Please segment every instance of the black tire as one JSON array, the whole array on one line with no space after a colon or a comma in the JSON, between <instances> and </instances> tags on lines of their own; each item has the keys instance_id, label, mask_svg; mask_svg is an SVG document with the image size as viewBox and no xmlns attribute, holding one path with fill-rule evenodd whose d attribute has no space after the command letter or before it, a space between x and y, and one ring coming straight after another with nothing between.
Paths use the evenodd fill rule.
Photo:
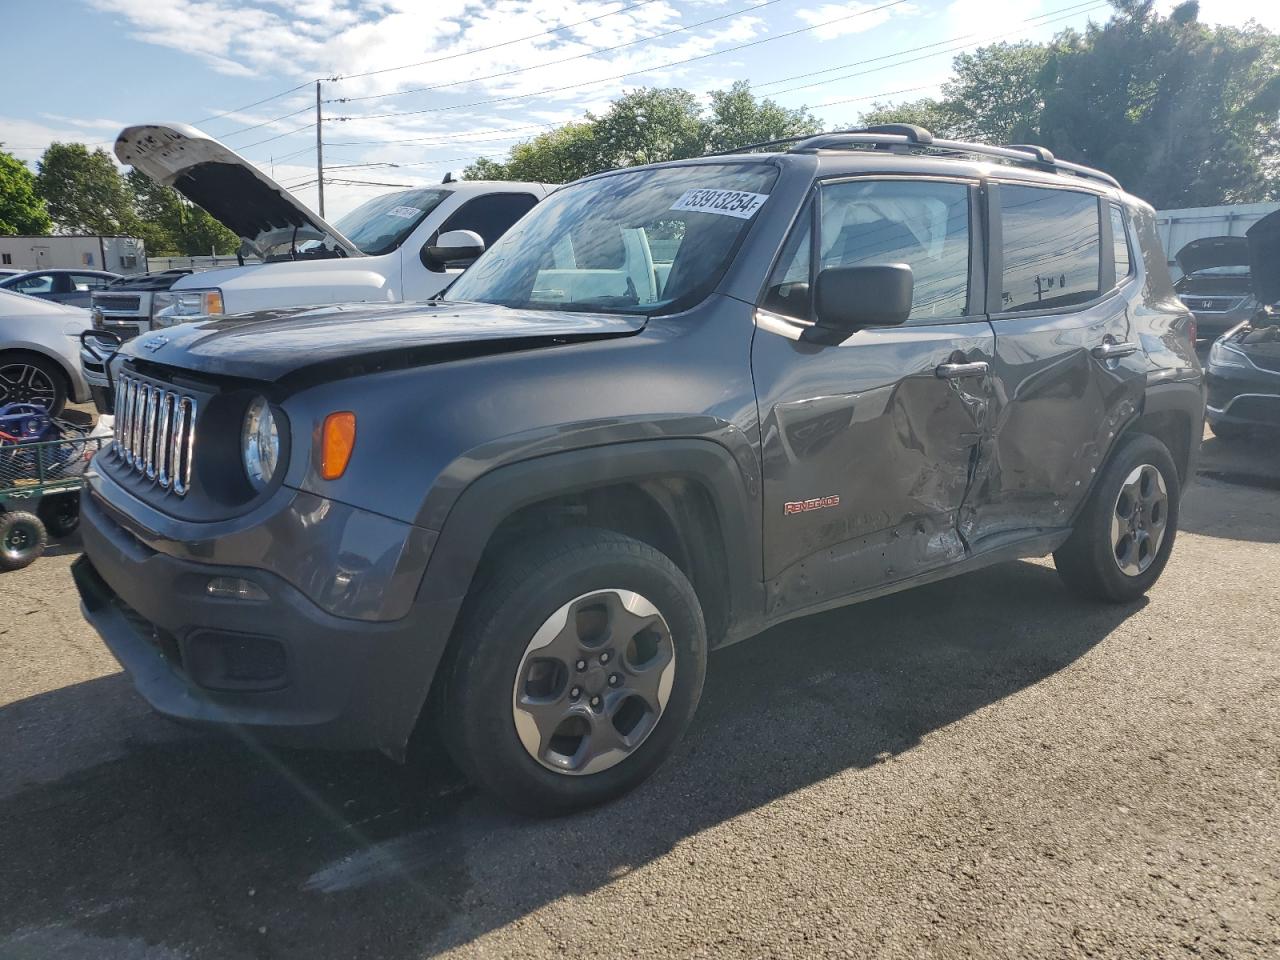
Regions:
<instances>
[{"instance_id":1,"label":"black tire","mask_svg":"<svg viewBox=\"0 0 1280 960\"><path fill-rule=\"evenodd\" d=\"M1103 470L1067 542L1053 554L1058 574L1073 592L1085 598L1116 603L1130 602L1145 594L1159 577L1168 561L1176 536L1181 489L1179 477L1167 447L1156 438L1145 434L1135 434L1122 438ZM1123 489L1136 471L1149 466L1155 469L1164 485L1163 532L1157 548L1147 553L1139 570L1139 561L1129 557L1136 572L1125 573L1114 538L1113 519L1125 513L1119 501ZM1144 484L1151 475L1144 473L1137 483Z\"/></svg>"},{"instance_id":2,"label":"black tire","mask_svg":"<svg viewBox=\"0 0 1280 960\"><path fill-rule=\"evenodd\" d=\"M66 374L55 361L41 355L27 352L11 351L0 354L0 406L16 402L37 402L47 407L51 416L60 415L68 399L68 382Z\"/></svg>"},{"instance_id":3,"label":"black tire","mask_svg":"<svg viewBox=\"0 0 1280 960\"><path fill-rule=\"evenodd\" d=\"M47 541L47 535L43 524L36 515L25 512L5 512L0 515L0 571L12 571L24 568L34 562L44 551Z\"/></svg>"},{"instance_id":4,"label":"black tire","mask_svg":"<svg viewBox=\"0 0 1280 960\"><path fill-rule=\"evenodd\" d=\"M522 544L498 562L469 596L445 669L443 694L437 698L437 726L453 759L473 783L525 814L544 816L564 814L611 800L640 784L670 754L689 723L700 698L706 667L707 643L702 611L691 583L669 558L646 544L611 531L583 528L559 531ZM595 599L624 598L618 591L632 592L651 602L667 629L661 635L675 667L664 708L646 714L646 732L622 759L597 772L566 773L551 769L526 748L516 727L516 697L523 688L517 674L532 667L532 638L563 609L574 618L572 635L567 617L559 636L575 636L566 643L585 643L580 632L586 610L605 610ZM602 702L595 714L617 727L630 677L631 646L607 670L593 661L586 674L577 672L576 663L551 661L568 671L556 700L558 710L580 688L582 702L573 697L572 709L587 710L585 701ZM635 625L625 612L603 614L601 649L635 630ZM622 688L591 693L618 665ZM633 633L633 641L648 632Z\"/></svg>"},{"instance_id":5,"label":"black tire","mask_svg":"<svg viewBox=\"0 0 1280 960\"><path fill-rule=\"evenodd\" d=\"M75 532L78 527L80 518L79 507L79 492L56 494L42 498L37 511L37 515L43 523L50 537L57 539L68 537Z\"/></svg>"}]
</instances>

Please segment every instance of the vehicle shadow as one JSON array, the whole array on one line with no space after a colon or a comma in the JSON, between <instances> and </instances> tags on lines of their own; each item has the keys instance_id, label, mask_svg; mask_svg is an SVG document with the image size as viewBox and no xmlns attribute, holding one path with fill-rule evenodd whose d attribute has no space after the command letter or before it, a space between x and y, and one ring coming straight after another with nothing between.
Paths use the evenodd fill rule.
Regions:
<instances>
[{"instance_id":1,"label":"vehicle shadow","mask_svg":"<svg viewBox=\"0 0 1280 960\"><path fill-rule=\"evenodd\" d=\"M127 743L124 754L56 780L22 787L0 800L0 945L59 946L52 930L229 957L419 957L462 945L560 898L593 891L669 852L683 839L836 774L865 769L911 750L928 734L1035 684L1079 659L1142 606L1091 606L1068 597L1049 566L1018 562L782 626L712 656L702 708L675 757L636 792L607 807L559 820L533 821L514 816L462 784L444 764L402 769L378 757L273 751L201 733ZM26 722L19 754L40 738L40 719L89 702L103 709L101 685L122 696L118 676L50 692L0 709L0 729Z\"/></svg>"}]
</instances>

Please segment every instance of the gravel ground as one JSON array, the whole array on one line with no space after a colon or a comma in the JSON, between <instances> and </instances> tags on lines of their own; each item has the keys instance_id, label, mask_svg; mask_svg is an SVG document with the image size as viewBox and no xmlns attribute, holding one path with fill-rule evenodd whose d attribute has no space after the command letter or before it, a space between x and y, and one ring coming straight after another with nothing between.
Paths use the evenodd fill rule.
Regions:
<instances>
[{"instance_id":1,"label":"gravel ground","mask_svg":"<svg viewBox=\"0 0 1280 960\"><path fill-rule=\"evenodd\" d=\"M78 614L68 573L75 544L62 545L27 571L5 575L0 635L0 958L271 958L474 956L1278 957L1280 949L1280 455L1274 447L1229 452L1210 438L1202 467L1208 477L1189 492L1173 561L1147 601L1124 607L1089 606L1067 597L1047 563L1016 563L778 628L713 656L703 706L677 756L638 792L600 811L549 823L518 820L474 793L438 762L400 769L378 757L276 752L175 726L150 713Z\"/></svg>"}]
</instances>

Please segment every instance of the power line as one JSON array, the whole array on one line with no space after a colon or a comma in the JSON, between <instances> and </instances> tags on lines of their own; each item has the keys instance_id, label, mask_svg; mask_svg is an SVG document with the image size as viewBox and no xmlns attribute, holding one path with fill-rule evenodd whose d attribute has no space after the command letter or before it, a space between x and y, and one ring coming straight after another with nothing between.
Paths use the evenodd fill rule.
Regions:
<instances>
[{"instance_id":1,"label":"power line","mask_svg":"<svg viewBox=\"0 0 1280 960\"><path fill-rule=\"evenodd\" d=\"M313 106L310 104L299 109L278 117L221 134L220 138L233 136L269 125L298 115L312 110Z\"/></svg>"},{"instance_id":2,"label":"power line","mask_svg":"<svg viewBox=\"0 0 1280 960\"><path fill-rule=\"evenodd\" d=\"M350 117L334 117L333 120L369 120L447 111L525 99L598 84L717 57L801 34L904 4L908 0L891 0L889 2L819 23L704 54L642 68L615 75L524 94L514 95L455 105Z\"/></svg>"},{"instance_id":3,"label":"power line","mask_svg":"<svg viewBox=\"0 0 1280 960\"><path fill-rule=\"evenodd\" d=\"M242 106L198 120L192 121L193 125L209 122L252 108L295 92L309 86L315 82L314 78L289 89Z\"/></svg>"},{"instance_id":4,"label":"power line","mask_svg":"<svg viewBox=\"0 0 1280 960\"><path fill-rule=\"evenodd\" d=\"M694 23L668 30L664 32L609 46L597 48L572 56L488 75L392 92L354 97L344 97L326 101L326 103L347 103L407 95L508 77L547 67L558 65L655 41L704 26L708 24L740 16L776 4L782 0L764 0L758 3Z\"/></svg>"},{"instance_id":5,"label":"power line","mask_svg":"<svg viewBox=\"0 0 1280 960\"><path fill-rule=\"evenodd\" d=\"M1027 27L959 44L949 48L906 60L902 60L897 62L822 80L818 80L780 90L774 91L773 95L781 95L830 83L834 83L875 72L957 52L972 46L979 46L994 41L1026 32ZM1106 7L1110 6L1108 2L1096 3L1086 9L1073 9L1072 11L1034 25L1038 27ZM897 56L938 45L931 44L927 46L901 51L891 56ZM884 56L861 62L868 63L884 59ZM860 64L856 62L844 66L855 66ZM773 81L773 83L786 82L787 81ZM789 80L798 78L785 78Z\"/></svg>"},{"instance_id":6,"label":"power line","mask_svg":"<svg viewBox=\"0 0 1280 960\"><path fill-rule=\"evenodd\" d=\"M627 12L659 1L657 0L638 0L640 1L607 13L550 29L539 33L491 45L432 59L359 73L337 76L331 79L339 81L377 75L417 67L431 65L466 56L489 51L551 35Z\"/></svg>"},{"instance_id":7,"label":"power line","mask_svg":"<svg viewBox=\"0 0 1280 960\"><path fill-rule=\"evenodd\" d=\"M457 142L486 142L467 136L460 136L439 140L445 134L438 133L420 137L384 140L325 141L327 145L348 146L385 145L415 143L425 146L442 145ZM558 123L547 123L521 126L468 131L472 134L505 133L510 132L557 128L563 125ZM519 137L503 137L498 140L519 139ZM435 143L425 143L434 139Z\"/></svg>"},{"instance_id":8,"label":"power line","mask_svg":"<svg viewBox=\"0 0 1280 960\"><path fill-rule=\"evenodd\" d=\"M238 151L243 150L247 150L257 146L299 133L315 127L316 123L314 121L303 126L276 135L259 141L236 148Z\"/></svg>"}]
</instances>

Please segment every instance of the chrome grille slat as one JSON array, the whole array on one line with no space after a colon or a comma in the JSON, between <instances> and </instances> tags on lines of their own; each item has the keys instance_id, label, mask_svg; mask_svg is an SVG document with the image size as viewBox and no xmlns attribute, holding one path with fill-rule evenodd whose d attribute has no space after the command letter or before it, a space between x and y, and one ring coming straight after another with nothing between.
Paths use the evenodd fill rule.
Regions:
<instances>
[{"instance_id":1,"label":"chrome grille slat","mask_svg":"<svg viewBox=\"0 0 1280 960\"><path fill-rule=\"evenodd\" d=\"M197 402L193 397L127 376L120 376L116 382L117 414L115 429L115 447L118 458L139 475L180 496L186 495L190 487L195 441Z\"/></svg>"}]
</instances>

